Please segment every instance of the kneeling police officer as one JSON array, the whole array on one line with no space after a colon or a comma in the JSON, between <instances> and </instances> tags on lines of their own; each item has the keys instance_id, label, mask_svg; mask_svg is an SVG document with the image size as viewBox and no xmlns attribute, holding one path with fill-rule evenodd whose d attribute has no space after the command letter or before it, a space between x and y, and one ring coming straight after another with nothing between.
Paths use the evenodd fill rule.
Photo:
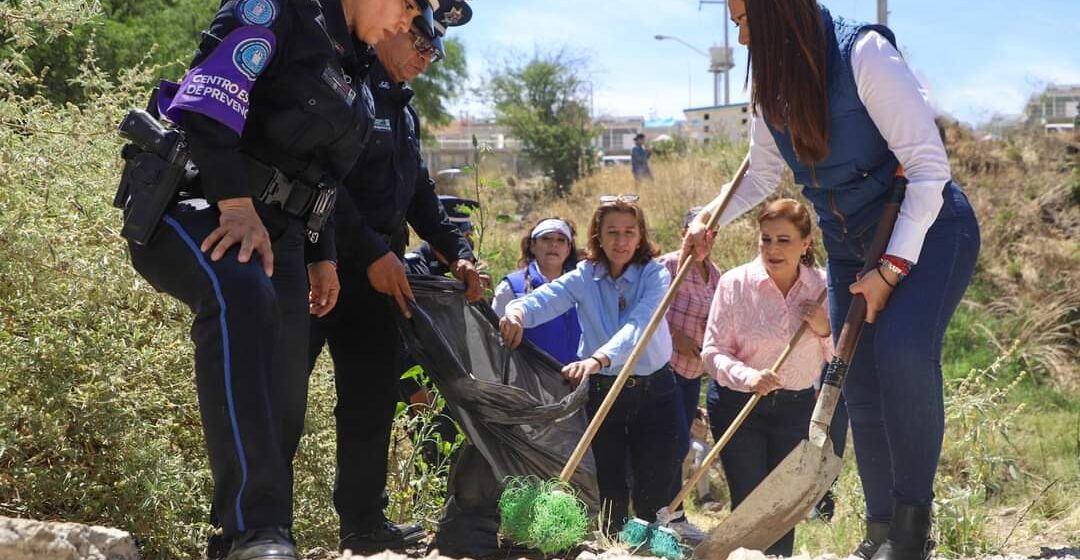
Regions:
<instances>
[{"instance_id":1,"label":"kneeling police officer","mask_svg":"<svg viewBox=\"0 0 1080 560\"><path fill-rule=\"evenodd\" d=\"M225 0L203 37L190 69L180 84L163 82L156 99L156 111L178 127L167 136L184 140L172 143L167 167L184 169L178 154L189 154L188 173L157 175L171 179L155 185L151 179L129 190L131 182L151 174L153 146L125 147L126 168L117 203L125 208L125 227L135 268L150 284L186 303L196 315L190 333L195 346L196 384L214 486L212 512L222 525L229 560L289 560L297 557L292 537L292 461L303 426L307 389L306 358L309 314L324 315L335 306L338 287L331 219L335 198L346 198L337 188L366 146L374 118L370 93L364 84L369 46L409 27L414 17L438 3L431 0ZM157 215L148 217L144 199L166 193ZM210 549L209 556L225 556L226 551Z\"/></svg>"},{"instance_id":2,"label":"kneeling police officer","mask_svg":"<svg viewBox=\"0 0 1080 560\"><path fill-rule=\"evenodd\" d=\"M466 296L474 301L483 296L471 249L441 207L420 151L420 120L410 103L414 93L407 84L443 53L441 36L446 24L462 25L471 13L463 0L445 1L433 18L417 19L412 28L377 45L377 61L367 79L375 100L375 118L369 146L343 184L354 206L339 208L336 216L341 294L337 307L324 317L313 321L309 355L311 368L327 343L334 363L336 393L337 467L333 501L340 518L340 549L366 554L409 546L423 539L423 530L416 524L395 525L385 518L387 458L391 429L398 399L397 384L401 371L401 342L394 324L396 313L409 314L406 300L412 298L402 262L406 223L451 258L453 273L467 284Z\"/></svg>"}]
</instances>

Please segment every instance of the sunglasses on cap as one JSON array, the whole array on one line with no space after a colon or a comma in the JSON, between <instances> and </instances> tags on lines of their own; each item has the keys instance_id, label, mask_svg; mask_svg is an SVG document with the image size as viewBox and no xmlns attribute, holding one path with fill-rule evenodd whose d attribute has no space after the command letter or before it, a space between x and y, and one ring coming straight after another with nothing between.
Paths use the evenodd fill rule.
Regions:
<instances>
[{"instance_id":1,"label":"sunglasses on cap","mask_svg":"<svg viewBox=\"0 0 1080 560\"><path fill-rule=\"evenodd\" d=\"M432 63L440 59L441 55L439 51L430 39L412 29L409 32L412 39L412 45L415 51L422 57L429 58Z\"/></svg>"},{"instance_id":2,"label":"sunglasses on cap","mask_svg":"<svg viewBox=\"0 0 1080 560\"><path fill-rule=\"evenodd\" d=\"M640 195L634 194L621 194L617 195L601 195L599 198L599 202L603 204L608 204L620 202L625 203L637 203L640 199Z\"/></svg>"}]
</instances>

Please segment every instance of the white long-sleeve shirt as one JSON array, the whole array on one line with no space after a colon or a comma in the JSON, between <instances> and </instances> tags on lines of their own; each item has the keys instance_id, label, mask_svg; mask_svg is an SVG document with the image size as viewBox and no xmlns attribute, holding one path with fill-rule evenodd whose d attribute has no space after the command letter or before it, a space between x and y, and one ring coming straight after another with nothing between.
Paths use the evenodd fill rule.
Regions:
<instances>
[{"instance_id":1,"label":"white long-sleeve shirt","mask_svg":"<svg viewBox=\"0 0 1080 560\"><path fill-rule=\"evenodd\" d=\"M857 39L851 58L851 62L859 97L882 136L903 167L909 182L896 224L886 252L914 263L918 261L926 234L941 209L945 184L952 178L949 163L926 92L898 52L886 38L875 31L863 31ZM746 176L720 220L720 225L727 224L762 201L776 189L786 164L767 126L754 114L751 125L750 166Z\"/></svg>"}]
</instances>

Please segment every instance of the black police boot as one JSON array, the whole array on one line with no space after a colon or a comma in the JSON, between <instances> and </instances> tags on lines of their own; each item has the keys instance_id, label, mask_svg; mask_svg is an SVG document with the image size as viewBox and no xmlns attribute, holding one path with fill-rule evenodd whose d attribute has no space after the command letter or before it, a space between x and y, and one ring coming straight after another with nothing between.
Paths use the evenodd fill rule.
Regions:
<instances>
[{"instance_id":1,"label":"black police boot","mask_svg":"<svg viewBox=\"0 0 1080 560\"><path fill-rule=\"evenodd\" d=\"M930 556L935 543L929 538L931 523L931 506L915 506L896 503L890 525L887 539L872 556L870 560L927 560Z\"/></svg>"},{"instance_id":2,"label":"black police boot","mask_svg":"<svg viewBox=\"0 0 1080 560\"><path fill-rule=\"evenodd\" d=\"M868 521L866 525L866 536L851 555L865 560L871 560L878 549L888 538L890 524L887 522L870 522Z\"/></svg>"},{"instance_id":3,"label":"black police boot","mask_svg":"<svg viewBox=\"0 0 1080 560\"><path fill-rule=\"evenodd\" d=\"M232 540L232 546L225 560L297 560L295 545L287 529L280 527L254 529L236 535Z\"/></svg>"},{"instance_id":4,"label":"black police boot","mask_svg":"<svg viewBox=\"0 0 1080 560\"><path fill-rule=\"evenodd\" d=\"M384 521L372 530L347 532L342 538L339 545L339 551L351 550L355 554L363 554L367 555L388 550L401 550L417 544L427 535L422 527L416 524L393 524L388 521Z\"/></svg>"}]
</instances>

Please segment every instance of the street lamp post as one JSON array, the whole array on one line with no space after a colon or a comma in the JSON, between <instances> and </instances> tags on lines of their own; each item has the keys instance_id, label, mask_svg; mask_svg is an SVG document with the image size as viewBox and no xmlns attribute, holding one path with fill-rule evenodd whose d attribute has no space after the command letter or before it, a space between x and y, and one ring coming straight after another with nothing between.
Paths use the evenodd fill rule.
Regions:
<instances>
[{"instance_id":1,"label":"street lamp post","mask_svg":"<svg viewBox=\"0 0 1080 560\"><path fill-rule=\"evenodd\" d=\"M722 74L724 81L724 105L730 104L730 81L729 72L734 66L732 59L732 50L729 46L728 27L725 19L724 24L724 47L712 47L706 52L677 37L666 35L655 35L654 38L659 41L666 40L672 40L680 43L710 60L709 72L714 75L713 83L714 87L714 105L720 106L720 79ZM724 4L727 0L699 0L703 3L715 3Z\"/></svg>"}]
</instances>

